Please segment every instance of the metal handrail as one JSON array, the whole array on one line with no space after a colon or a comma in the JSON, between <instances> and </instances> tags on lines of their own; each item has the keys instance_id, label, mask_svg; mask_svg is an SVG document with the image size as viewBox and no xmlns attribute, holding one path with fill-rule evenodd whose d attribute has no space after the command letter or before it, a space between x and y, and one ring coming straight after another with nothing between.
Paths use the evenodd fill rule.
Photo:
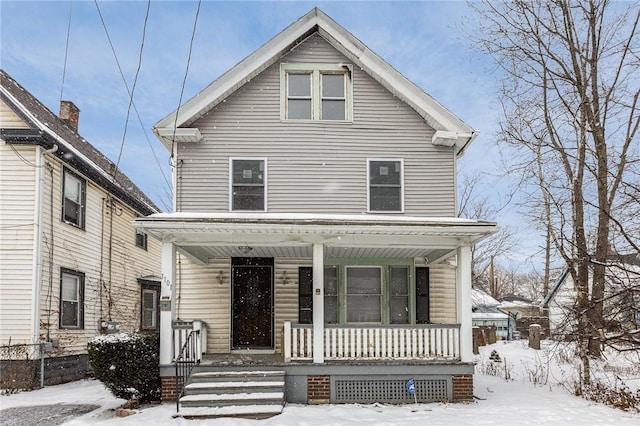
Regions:
<instances>
[{"instance_id":1,"label":"metal handrail","mask_svg":"<svg viewBox=\"0 0 640 426\"><path fill-rule=\"evenodd\" d=\"M201 356L197 353L199 350L199 338L200 330L192 330L188 335L185 342L182 347L180 352L175 360L175 364L176 372L175 376L176 390L176 412L179 412L179 403L180 399L184 394L186 383L195 365L200 363Z\"/></svg>"}]
</instances>

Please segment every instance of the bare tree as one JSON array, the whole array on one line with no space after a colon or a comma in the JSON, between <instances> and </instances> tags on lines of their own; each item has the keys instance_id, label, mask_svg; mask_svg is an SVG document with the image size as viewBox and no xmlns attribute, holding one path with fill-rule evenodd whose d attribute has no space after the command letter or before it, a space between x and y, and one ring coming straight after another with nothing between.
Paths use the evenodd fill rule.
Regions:
<instances>
[{"instance_id":1,"label":"bare tree","mask_svg":"<svg viewBox=\"0 0 640 426\"><path fill-rule=\"evenodd\" d=\"M640 8L635 4L591 0L585 1L552 0L540 2L517 1L471 4L481 18L481 26L475 38L480 48L494 58L504 72L501 95L502 115L500 140L512 148L514 167L524 175L521 191L528 201L531 215L539 220L540 228L548 233L554 251L568 266L577 290L578 330L585 385L590 383L589 356L597 356L606 339L603 311L606 284L605 273L611 242L615 239L622 247L638 249L638 233L633 233L625 219L625 208L638 194L638 143L640 83Z\"/></svg>"},{"instance_id":2,"label":"bare tree","mask_svg":"<svg viewBox=\"0 0 640 426\"><path fill-rule=\"evenodd\" d=\"M472 248L472 282L476 284L490 292L490 270L492 262L497 258L509 258L509 252L517 246L513 230L506 226L502 226L497 233L491 236ZM498 210L486 195L481 195L478 187L481 177L478 173L474 175L464 175L459 188L459 211L458 216L478 220L489 220L497 214Z\"/></svg>"}]
</instances>

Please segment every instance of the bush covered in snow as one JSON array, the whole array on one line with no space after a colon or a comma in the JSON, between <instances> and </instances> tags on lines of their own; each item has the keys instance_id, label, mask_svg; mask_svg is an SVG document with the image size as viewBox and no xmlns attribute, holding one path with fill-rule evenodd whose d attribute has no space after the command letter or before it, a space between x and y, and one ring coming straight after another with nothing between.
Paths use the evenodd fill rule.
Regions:
<instances>
[{"instance_id":1,"label":"bush covered in snow","mask_svg":"<svg viewBox=\"0 0 640 426\"><path fill-rule=\"evenodd\" d=\"M102 382L116 397L143 402L158 400L160 396L159 361L159 336L155 333L142 334L138 333L122 333L109 335L98 336L90 340L88 344L89 361L96 378Z\"/></svg>"}]
</instances>

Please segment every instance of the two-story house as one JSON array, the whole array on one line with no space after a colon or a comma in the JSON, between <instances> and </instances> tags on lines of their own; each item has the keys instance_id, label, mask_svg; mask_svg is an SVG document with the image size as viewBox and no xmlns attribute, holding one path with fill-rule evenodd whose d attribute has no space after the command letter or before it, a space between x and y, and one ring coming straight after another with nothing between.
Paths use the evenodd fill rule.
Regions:
<instances>
[{"instance_id":1,"label":"two-story house","mask_svg":"<svg viewBox=\"0 0 640 426\"><path fill-rule=\"evenodd\" d=\"M45 357L43 384L53 384L83 378L89 370L86 345L89 339L100 333L143 329L156 330L159 324L159 288L161 268L161 243L132 227L134 218L160 212L154 203L107 158L78 134L79 110L72 102L62 101L58 117L4 71L0 70L0 353L3 381L11 381L30 374L28 368L18 368L15 361ZM35 375L39 376L40 366L37 362Z\"/></svg>"},{"instance_id":2,"label":"two-story house","mask_svg":"<svg viewBox=\"0 0 640 426\"><path fill-rule=\"evenodd\" d=\"M282 371L285 401L304 403L388 401L414 401L404 385L413 378L418 401L472 400L471 246L496 230L495 224L456 217L456 162L477 133L379 57L316 7L156 124L154 131L171 154L174 166L174 213L157 214L136 220L136 227L162 240L163 276L161 291L161 373L165 400L181 395L183 379L188 386L181 411L199 398L188 391L196 373L211 377L229 370ZM174 361L190 358L191 344L181 328L186 321L195 321L194 328L205 356L190 378L175 377ZM206 333L197 331L206 323Z\"/></svg>"}]
</instances>

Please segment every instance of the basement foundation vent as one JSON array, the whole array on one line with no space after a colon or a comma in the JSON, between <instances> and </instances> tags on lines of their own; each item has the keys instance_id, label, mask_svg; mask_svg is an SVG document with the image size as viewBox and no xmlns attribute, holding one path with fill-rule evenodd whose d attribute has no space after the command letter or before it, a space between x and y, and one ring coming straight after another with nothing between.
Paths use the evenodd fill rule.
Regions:
<instances>
[{"instance_id":1,"label":"basement foundation vent","mask_svg":"<svg viewBox=\"0 0 640 426\"><path fill-rule=\"evenodd\" d=\"M394 403L414 403L414 397L409 393L406 388L407 379L350 379L346 380L340 379L336 379L332 390L335 391L331 402L340 403L371 403L375 402ZM445 379L415 379L416 398L418 402L429 402L440 401L450 399L448 388L448 381Z\"/></svg>"}]
</instances>

